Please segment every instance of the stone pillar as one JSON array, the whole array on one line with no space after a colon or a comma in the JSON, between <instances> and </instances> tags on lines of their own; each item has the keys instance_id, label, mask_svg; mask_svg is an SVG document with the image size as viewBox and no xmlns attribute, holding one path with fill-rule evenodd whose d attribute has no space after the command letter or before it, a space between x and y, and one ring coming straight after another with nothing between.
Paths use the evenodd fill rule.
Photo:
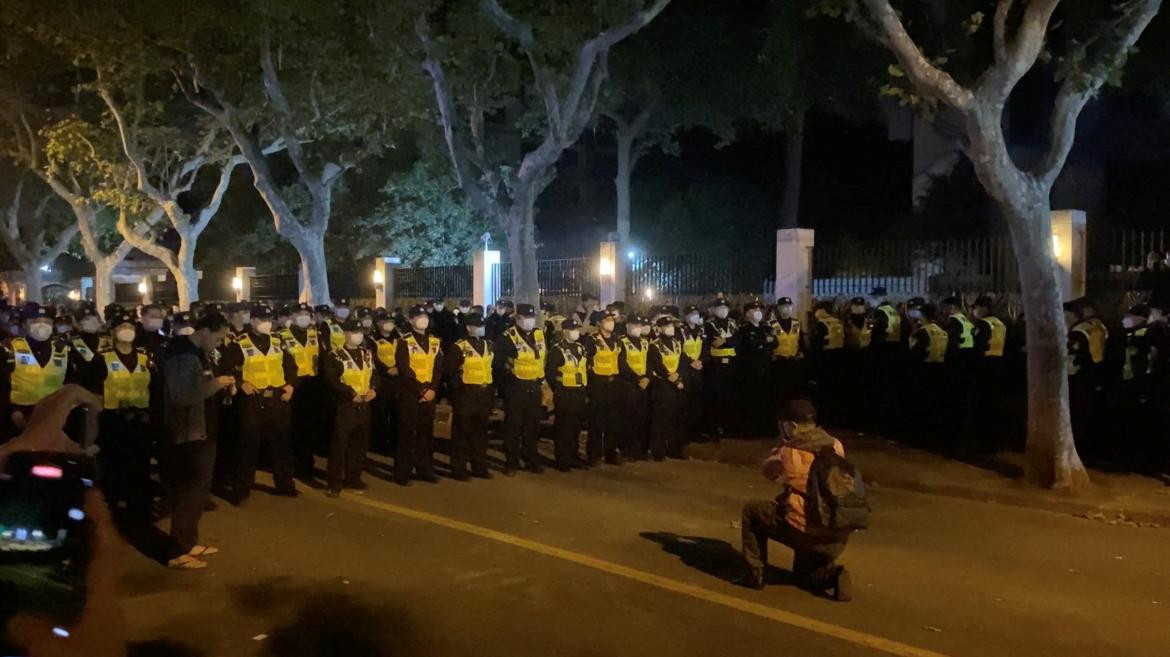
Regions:
<instances>
[{"instance_id":1,"label":"stone pillar","mask_svg":"<svg viewBox=\"0 0 1170 657\"><path fill-rule=\"evenodd\" d=\"M1052 243L1053 254L1057 263L1059 280L1063 299L1067 301L1083 297L1086 293L1086 281L1087 257L1086 236L1087 220L1086 213L1081 210L1058 210L1051 213Z\"/></svg>"},{"instance_id":2,"label":"stone pillar","mask_svg":"<svg viewBox=\"0 0 1170 657\"><path fill-rule=\"evenodd\" d=\"M394 298L394 274L395 268L401 261L400 257L381 256L374 258L373 281L375 293L375 306L381 308L390 308Z\"/></svg>"},{"instance_id":3,"label":"stone pillar","mask_svg":"<svg viewBox=\"0 0 1170 657\"><path fill-rule=\"evenodd\" d=\"M794 300L796 317L803 317L813 309L812 287L813 281L812 260L815 230L809 229L797 229L778 229L776 237L776 277L775 294L776 298L789 297Z\"/></svg>"},{"instance_id":4,"label":"stone pillar","mask_svg":"<svg viewBox=\"0 0 1170 657\"><path fill-rule=\"evenodd\" d=\"M599 302L601 308L618 300L624 300L625 292L625 263L621 258L618 242L612 241L600 242L598 263L599 283Z\"/></svg>"},{"instance_id":5,"label":"stone pillar","mask_svg":"<svg viewBox=\"0 0 1170 657\"><path fill-rule=\"evenodd\" d=\"M143 275L138 285L138 291L141 296L141 303L145 305L153 303L153 291L154 285L153 278L149 275Z\"/></svg>"},{"instance_id":6,"label":"stone pillar","mask_svg":"<svg viewBox=\"0 0 1170 657\"><path fill-rule=\"evenodd\" d=\"M501 252L497 250L485 250L474 251L473 258L473 284L472 299L473 305L480 305L485 307L485 311L488 306L495 303L500 298L500 287L499 280L493 275L496 267L500 264Z\"/></svg>"},{"instance_id":7,"label":"stone pillar","mask_svg":"<svg viewBox=\"0 0 1170 657\"><path fill-rule=\"evenodd\" d=\"M232 282L232 286L236 293L236 302L242 302L251 300L251 283L256 271L254 267L237 267Z\"/></svg>"}]
</instances>

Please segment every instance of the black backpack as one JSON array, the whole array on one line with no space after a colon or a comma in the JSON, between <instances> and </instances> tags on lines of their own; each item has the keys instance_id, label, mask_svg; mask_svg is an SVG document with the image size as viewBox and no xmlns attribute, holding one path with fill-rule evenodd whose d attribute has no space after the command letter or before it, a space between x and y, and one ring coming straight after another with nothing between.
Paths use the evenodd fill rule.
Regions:
<instances>
[{"instance_id":1,"label":"black backpack","mask_svg":"<svg viewBox=\"0 0 1170 657\"><path fill-rule=\"evenodd\" d=\"M808 480L805 506L807 522L806 531L819 534L838 536L857 530L867 529L870 508L866 500L863 480L859 471L831 447L825 447L815 453Z\"/></svg>"}]
</instances>

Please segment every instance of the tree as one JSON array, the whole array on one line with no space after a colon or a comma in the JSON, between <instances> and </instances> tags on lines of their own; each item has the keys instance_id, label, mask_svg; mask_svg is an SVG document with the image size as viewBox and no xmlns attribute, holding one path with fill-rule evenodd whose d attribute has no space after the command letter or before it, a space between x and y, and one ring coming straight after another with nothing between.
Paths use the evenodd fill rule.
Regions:
<instances>
[{"instance_id":1,"label":"tree","mask_svg":"<svg viewBox=\"0 0 1170 657\"><path fill-rule=\"evenodd\" d=\"M34 203L25 202L24 195L26 181L23 176L15 176L11 200L4 209L5 217L0 233L4 245L20 267L26 288L26 300L41 303L43 283L42 272L64 253L79 231L79 226L72 216L59 213L53 202L58 197L49 189L37 195Z\"/></svg>"},{"instance_id":2,"label":"tree","mask_svg":"<svg viewBox=\"0 0 1170 657\"><path fill-rule=\"evenodd\" d=\"M603 3L599 6L527 3L531 20L522 20L504 8L497 0L480 0L479 12L509 44L489 44L485 68L466 71L444 56L445 39L433 37L426 14L417 21L416 33L425 51L424 69L430 74L442 129L456 176L471 205L497 223L507 239L512 268L514 296L522 302L539 303L534 216L536 200L554 179L556 162L593 120L594 111L608 72L608 56L612 47L649 24L671 1L658 0L629 13L629 2ZM518 163L497 152L489 154L484 130L486 113L494 109L491 86L497 69L508 66L509 46L519 49L518 58L526 62L532 79L526 89L534 94L540 120L532 122L533 131L541 137L537 145L523 153ZM463 85L450 85L446 71L453 63ZM607 26L598 33L590 29L600 16ZM468 116L466 129L457 129L457 116ZM483 42L473 42L483 55ZM457 87L464 92L458 99L455 94Z\"/></svg>"},{"instance_id":3,"label":"tree","mask_svg":"<svg viewBox=\"0 0 1170 657\"><path fill-rule=\"evenodd\" d=\"M1069 416L1065 331L1061 293L1052 245L1050 194L1074 143L1076 122L1082 110L1107 81L1114 80L1144 30L1160 9L1161 0L1128 0L1115 6L1067 6L1069 27L1052 20L1061 0L996 0L992 12L992 61L966 84L944 69L946 57L928 57L889 0L864 0L843 2L829 0L829 12L840 12L893 53L903 74L924 107L941 105L960 115L964 135L963 149L975 168L976 174L1008 225L1019 270L1027 330L1028 425L1027 456L1029 476L1042 486L1067 489L1089 482L1075 447ZM1016 86L1050 48L1062 42L1066 51L1053 61L1059 86L1051 116L1047 149L1037 162L1023 164L1014 159L1004 134L1004 111ZM986 14L981 11L965 15L963 23L968 36L979 32ZM1070 33L1072 26L1080 26L1084 30Z\"/></svg>"}]
</instances>

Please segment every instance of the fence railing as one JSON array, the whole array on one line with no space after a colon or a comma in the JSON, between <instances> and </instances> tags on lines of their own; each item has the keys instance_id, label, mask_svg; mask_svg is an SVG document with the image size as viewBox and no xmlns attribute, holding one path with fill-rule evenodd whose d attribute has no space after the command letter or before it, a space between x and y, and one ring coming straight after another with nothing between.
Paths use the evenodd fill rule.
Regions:
<instances>
[{"instance_id":1,"label":"fence railing","mask_svg":"<svg viewBox=\"0 0 1170 657\"><path fill-rule=\"evenodd\" d=\"M671 256L640 256L628 261L627 295L632 297L657 296L672 298L702 296L713 296L717 291L729 295L764 295L767 281L774 276L775 268L773 262L749 259L728 259L702 255L675 255Z\"/></svg>"},{"instance_id":2,"label":"fence railing","mask_svg":"<svg viewBox=\"0 0 1170 657\"><path fill-rule=\"evenodd\" d=\"M577 297L587 293L595 295L599 294L600 288L599 270L596 261L591 258L582 257L578 258L543 260L538 261L537 266L538 281L542 296L551 298L562 297ZM511 263L501 263L493 266L492 274L494 282L502 297L511 297L514 293Z\"/></svg>"},{"instance_id":3,"label":"fence railing","mask_svg":"<svg viewBox=\"0 0 1170 657\"><path fill-rule=\"evenodd\" d=\"M394 273L394 288L396 296L414 298L435 298L454 299L471 298L473 291L473 269L471 265L454 265L414 268L396 269Z\"/></svg>"}]
</instances>

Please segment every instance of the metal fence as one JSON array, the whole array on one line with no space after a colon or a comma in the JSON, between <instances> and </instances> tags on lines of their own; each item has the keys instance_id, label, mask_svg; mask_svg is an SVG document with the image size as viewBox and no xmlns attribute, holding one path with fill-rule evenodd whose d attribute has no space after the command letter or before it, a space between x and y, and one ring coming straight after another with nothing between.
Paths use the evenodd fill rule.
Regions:
<instances>
[{"instance_id":1,"label":"metal fence","mask_svg":"<svg viewBox=\"0 0 1170 657\"><path fill-rule=\"evenodd\" d=\"M598 295L600 291L599 271L595 260L586 257L565 259L541 260L537 263L538 281L542 296L550 299L576 297L586 293ZM502 297L511 297L514 293L511 263L500 263L491 269L494 282Z\"/></svg>"},{"instance_id":2,"label":"metal fence","mask_svg":"<svg viewBox=\"0 0 1170 657\"><path fill-rule=\"evenodd\" d=\"M401 269L396 269L394 273L394 288L396 296L412 298L437 298L452 299L471 298L473 288L473 269L471 265L454 265Z\"/></svg>"},{"instance_id":3,"label":"metal fence","mask_svg":"<svg viewBox=\"0 0 1170 657\"><path fill-rule=\"evenodd\" d=\"M774 274L774 263L769 259L728 259L702 255L674 255L670 256L647 256L637 257L629 261L627 279L627 296L632 298L649 297L679 298L688 297L699 297L708 298L719 292L729 295L764 295L767 283Z\"/></svg>"}]
</instances>

